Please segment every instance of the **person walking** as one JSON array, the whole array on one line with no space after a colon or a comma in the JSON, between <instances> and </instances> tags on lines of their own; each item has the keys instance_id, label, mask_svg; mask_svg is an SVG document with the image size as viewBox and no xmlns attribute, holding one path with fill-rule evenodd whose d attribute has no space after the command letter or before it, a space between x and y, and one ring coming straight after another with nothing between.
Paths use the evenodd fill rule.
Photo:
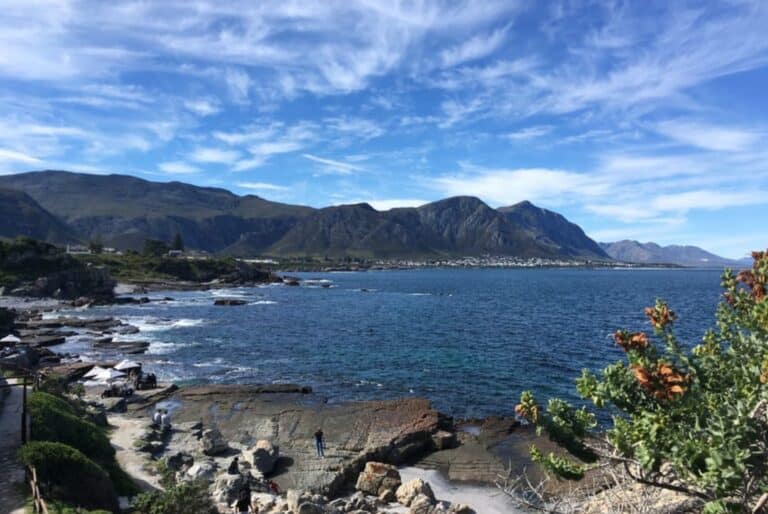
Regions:
<instances>
[{"instance_id":1,"label":"person walking","mask_svg":"<svg viewBox=\"0 0 768 514\"><path fill-rule=\"evenodd\" d=\"M162 410L161 421L161 428L162 432L170 431L171 427L171 419L170 414L169 414L167 409Z\"/></svg>"},{"instance_id":2,"label":"person walking","mask_svg":"<svg viewBox=\"0 0 768 514\"><path fill-rule=\"evenodd\" d=\"M162 413L161 409L156 409L156 410L152 418L152 423L154 428L160 428L161 422Z\"/></svg>"},{"instance_id":3,"label":"person walking","mask_svg":"<svg viewBox=\"0 0 768 514\"><path fill-rule=\"evenodd\" d=\"M324 435L322 429L318 428L314 435L315 436L317 456L323 458L324 458Z\"/></svg>"}]
</instances>

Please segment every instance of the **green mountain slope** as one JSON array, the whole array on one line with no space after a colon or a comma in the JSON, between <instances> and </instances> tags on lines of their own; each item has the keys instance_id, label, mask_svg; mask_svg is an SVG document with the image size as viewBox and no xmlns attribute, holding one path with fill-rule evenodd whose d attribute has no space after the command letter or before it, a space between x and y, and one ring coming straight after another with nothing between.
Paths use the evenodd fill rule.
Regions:
<instances>
[{"instance_id":1,"label":"green mountain slope","mask_svg":"<svg viewBox=\"0 0 768 514\"><path fill-rule=\"evenodd\" d=\"M0 189L0 237L10 239L19 236L23 236L59 244L74 243L78 242L78 238L75 232L65 224L43 208L27 194L21 191L6 189Z\"/></svg>"}]
</instances>

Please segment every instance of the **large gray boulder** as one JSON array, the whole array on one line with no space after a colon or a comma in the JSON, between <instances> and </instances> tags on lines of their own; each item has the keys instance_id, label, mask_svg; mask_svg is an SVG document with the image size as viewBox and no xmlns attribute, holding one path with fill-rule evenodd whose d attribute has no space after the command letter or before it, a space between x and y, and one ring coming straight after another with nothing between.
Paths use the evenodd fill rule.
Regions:
<instances>
[{"instance_id":1,"label":"large gray boulder","mask_svg":"<svg viewBox=\"0 0 768 514\"><path fill-rule=\"evenodd\" d=\"M223 437L221 433L218 429L208 429L203 431L201 441L202 449L203 453L210 456L219 455L225 452L230 448L227 442Z\"/></svg>"},{"instance_id":2,"label":"large gray boulder","mask_svg":"<svg viewBox=\"0 0 768 514\"><path fill-rule=\"evenodd\" d=\"M415 497L411 503L410 507L409 514L434 514L436 507L436 503L434 499L427 496L423 494L420 494Z\"/></svg>"},{"instance_id":3,"label":"large gray boulder","mask_svg":"<svg viewBox=\"0 0 768 514\"><path fill-rule=\"evenodd\" d=\"M357 490L370 495L378 497L388 491L394 492L401 484L400 474L395 466L378 462L367 462L363 471L359 474L356 486Z\"/></svg>"}]
</instances>

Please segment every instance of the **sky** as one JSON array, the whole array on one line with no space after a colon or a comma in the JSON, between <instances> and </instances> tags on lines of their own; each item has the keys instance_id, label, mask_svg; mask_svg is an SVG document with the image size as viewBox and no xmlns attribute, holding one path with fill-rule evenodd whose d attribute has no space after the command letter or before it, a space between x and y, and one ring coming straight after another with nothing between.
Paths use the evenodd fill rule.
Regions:
<instances>
[{"instance_id":1,"label":"sky","mask_svg":"<svg viewBox=\"0 0 768 514\"><path fill-rule=\"evenodd\" d=\"M694 244L731 258L768 247L768 4L765 0L708 2L535 0L429 1L366 0L278 1L169 0L155 1L0 0L0 174L46 169L128 174L155 181L182 181L280 201L314 206L366 202L378 209L417 205L450 196L473 194L495 208L526 200L565 215L598 241L633 239L669 244Z\"/></svg>"}]
</instances>

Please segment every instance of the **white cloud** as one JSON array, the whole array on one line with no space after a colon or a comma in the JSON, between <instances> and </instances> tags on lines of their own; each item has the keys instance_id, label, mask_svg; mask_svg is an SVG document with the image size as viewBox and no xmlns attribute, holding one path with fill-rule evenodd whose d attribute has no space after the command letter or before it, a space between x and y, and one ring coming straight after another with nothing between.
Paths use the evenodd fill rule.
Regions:
<instances>
[{"instance_id":1,"label":"white cloud","mask_svg":"<svg viewBox=\"0 0 768 514\"><path fill-rule=\"evenodd\" d=\"M274 184L261 182L240 182L235 185L241 188L253 190L280 191L287 191L291 188Z\"/></svg>"},{"instance_id":2,"label":"white cloud","mask_svg":"<svg viewBox=\"0 0 768 514\"><path fill-rule=\"evenodd\" d=\"M504 138L514 141L523 141L538 138L552 132L553 128L552 126L534 126L530 127L527 127L514 132L508 133L503 135Z\"/></svg>"},{"instance_id":3,"label":"white cloud","mask_svg":"<svg viewBox=\"0 0 768 514\"><path fill-rule=\"evenodd\" d=\"M505 40L508 28L504 27L487 34L480 34L476 35L459 45L442 51L440 57L443 67L452 67L467 62L488 56L498 50Z\"/></svg>"},{"instance_id":4,"label":"white cloud","mask_svg":"<svg viewBox=\"0 0 768 514\"><path fill-rule=\"evenodd\" d=\"M190 158L197 162L223 164L231 164L238 160L241 155L240 152L232 150L224 150L216 148L198 148L192 152Z\"/></svg>"},{"instance_id":5,"label":"white cloud","mask_svg":"<svg viewBox=\"0 0 768 514\"><path fill-rule=\"evenodd\" d=\"M27 164L39 164L43 162L42 160L27 154L13 150L5 149L0 149L0 161L13 161L22 163Z\"/></svg>"},{"instance_id":6,"label":"white cloud","mask_svg":"<svg viewBox=\"0 0 768 514\"><path fill-rule=\"evenodd\" d=\"M228 69L225 73L225 82L228 88L232 100L237 103L244 103L249 100L250 90L253 82L249 75L245 71L237 69Z\"/></svg>"},{"instance_id":7,"label":"white cloud","mask_svg":"<svg viewBox=\"0 0 768 514\"><path fill-rule=\"evenodd\" d=\"M385 199L365 200L358 202L351 202L354 203L359 203L364 202L369 204L375 209L379 211L384 211L396 208L407 207L418 207L430 202L428 200L408 198L404 199Z\"/></svg>"},{"instance_id":8,"label":"white cloud","mask_svg":"<svg viewBox=\"0 0 768 514\"><path fill-rule=\"evenodd\" d=\"M159 163L158 168L162 171L169 174L192 174L200 172L200 169L182 161L170 161L168 162Z\"/></svg>"},{"instance_id":9,"label":"white cloud","mask_svg":"<svg viewBox=\"0 0 768 514\"><path fill-rule=\"evenodd\" d=\"M364 171L364 168L352 164L320 157L310 154L302 154L305 158L320 164L323 165L323 169L331 173L346 174L350 174L357 171Z\"/></svg>"},{"instance_id":10,"label":"white cloud","mask_svg":"<svg viewBox=\"0 0 768 514\"><path fill-rule=\"evenodd\" d=\"M759 132L737 128L718 126L705 123L686 121L666 121L656 125L656 130L661 134L681 143L712 151L736 152L746 150L765 138L765 134Z\"/></svg>"},{"instance_id":11,"label":"white cloud","mask_svg":"<svg viewBox=\"0 0 768 514\"><path fill-rule=\"evenodd\" d=\"M480 197L498 206L513 204L523 200L554 202L560 202L569 197L595 197L608 194L612 183L602 178L583 173L578 173L562 170L537 168L535 169L517 169L483 170L475 172L440 176L433 179L427 179L428 184L445 196L471 195Z\"/></svg>"},{"instance_id":12,"label":"white cloud","mask_svg":"<svg viewBox=\"0 0 768 514\"><path fill-rule=\"evenodd\" d=\"M659 195L651 201L651 209L662 211L687 211L695 209L712 210L717 210L728 207L761 204L768 204L768 191L755 190L749 191L729 191L697 190L678 193Z\"/></svg>"},{"instance_id":13,"label":"white cloud","mask_svg":"<svg viewBox=\"0 0 768 514\"><path fill-rule=\"evenodd\" d=\"M202 99L191 100L185 101L184 104L185 108L200 116L209 116L220 112L221 108L217 101L209 99Z\"/></svg>"}]
</instances>

